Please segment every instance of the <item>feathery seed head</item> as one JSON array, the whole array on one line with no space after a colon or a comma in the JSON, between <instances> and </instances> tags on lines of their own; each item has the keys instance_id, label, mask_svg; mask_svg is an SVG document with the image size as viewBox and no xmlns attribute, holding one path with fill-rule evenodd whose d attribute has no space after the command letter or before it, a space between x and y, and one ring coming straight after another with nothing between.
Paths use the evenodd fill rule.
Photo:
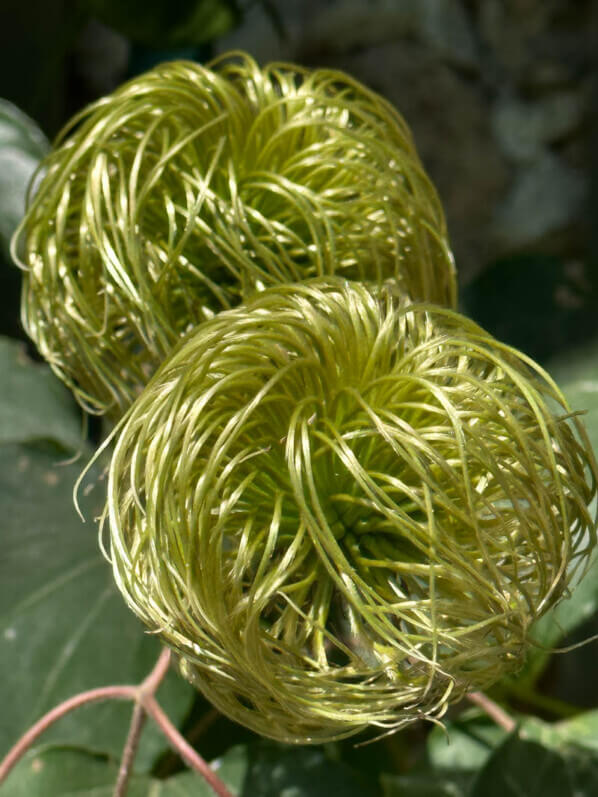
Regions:
<instances>
[{"instance_id":1,"label":"feathery seed head","mask_svg":"<svg viewBox=\"0 0 598 797\"><path fill-rule=\"evenodd\" d=\"M334 278L268 289L245 305L209 319L180 344L127 414L111 462L108 507L114 575L131 608L178 653L182 672L225 714L265 735L292 742L311 742L353 734L368 725L395 729L417 717L439 716L453 698L489 685L523 663L530 624L561 598L576 568L584 564L596 538L596 520L586 508L596 496L596 465L582 426L548 375L526 358L453 311L399 300L393 293Z\"/></svg>"},{"instance_id":2,"label":"feathery seed head","mask_svg":"<svg viewBox=\"0 0 598 797\"><path fill-rule=\"evenodd\" d=\"M120 417L182 334L217 312L232 307L266 286L335 274L378 284L391 279L411 298L454 307L456 300L455 273L440 202L419 161L406 123L386 101L343 73L275 63L262 69L246 54L231 54L206 67L190 62L165 63L134 79L74 118L41 166L43 175L14 244L26 271L22 308L23 323L44 356L88 410Z\"/></svg>"}]
</instances>

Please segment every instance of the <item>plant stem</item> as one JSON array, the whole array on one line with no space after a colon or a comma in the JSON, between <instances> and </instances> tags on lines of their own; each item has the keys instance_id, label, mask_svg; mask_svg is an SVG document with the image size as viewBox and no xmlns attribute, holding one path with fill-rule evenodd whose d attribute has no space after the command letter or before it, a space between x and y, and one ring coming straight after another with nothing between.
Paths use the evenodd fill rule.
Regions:
<instances>
[{"instance_id":1,"label":"plant stem","mask_svg":"<svg viewBox=\"0 0 598 797\"><path fill-rule=\"evenodd\" d=\"M11 770L41 734L62 717L80 706L109 699L122 699L135 700L138 688L134 686L108 686L81 693L65 701L52 709L28 730L18 741L0 764L0 785Z\"/></svg>"},{"instance_id":2,"label":"plant stem","mask_svg":"<svg viewBox=\"0 0 598 797\"><path fill-rule=\"evenodd\" d=\"M190 767L202 775L219 797L233 797L231 793L226 786L197 752L183 737L169 719L152 695L148 695L144 702L144 708L161 730L173 748Z\"/></svg>"},{"instance_id":3,"label":"plant stem","mask_svg":"<svg viewBox=\"0 0 598 797\"><path fill-rule=\"evenodd\" d=\"M154 667L139 688L135 706L132 715L130 726L122 756L118 775L112 797L125 797L135 758L147 716L143 703L147 695L154 695L167 672L170 661L170 650L164 647Z\"/></svg>"},{"instance_id":4,"label":"plant stem","mask_svg":"<svg viewBox=\"0 0 598 797\"><path fill-rule=\"evenodd\" d=\"M500 727L508 733L512 732L516 726L515 720L495 702L482 692L470 692L465 697L480 708Z\"/></svg>"},{"instance_id":5,"label":"plant stem","mask_svg":"<svg viewBox=\"0 0 598 797\"><path fill-rule=\"evenodd\" d=\"M146 721L147 715L142 704L138 701L135 705L132 715L130 726L122 756L118 776L113 793L113 797L125 797L128 787L129 781L140 740L142 731Z\"/></svg>"},{"instance_id":6,"label":"plant stem","mask_svg":"<svg viewBox=\"0 0 598 797\"><path fill-rule=\"evenodd\" d=\"M230 792L205 761L181 735L155 699L154 694L168 669L170 660L170 652L164 648L154 668L141 684L103 687L78 694L53 708L39 720L20 738L0 764L0 785L10 772L39 736L59 719L75 709L88 704L109 699L131 700L136 703L114 793L115 797L124 797L143 725L146 713L152 717L173 748L190 767L200 773L219 797L232 797Z\"/></svg>"},{"instance_id":7,"label":"plant stem","mask_svg":"<svg viewBox=\"0 0 598 797\"><path fill-rule=\"evenodd\" d=\"M153 669L142 683L139 689L145 693L155 694L159 686L166 674L170 665L171 654L169 649L164 646Z\"/></svg>"}]
</instances>

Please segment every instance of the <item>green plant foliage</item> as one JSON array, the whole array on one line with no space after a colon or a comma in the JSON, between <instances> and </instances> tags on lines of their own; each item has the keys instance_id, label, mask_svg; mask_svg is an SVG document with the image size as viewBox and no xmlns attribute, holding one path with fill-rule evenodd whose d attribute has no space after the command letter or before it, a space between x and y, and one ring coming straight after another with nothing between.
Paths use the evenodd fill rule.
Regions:
<instances>
[{"instance_id":1,"label":"green plant foliage","mask_svg":"<svg viewBox=\"0 0 598 797\"><path fill-rule=\"evenodd\" d=\"M444 729L434 728L427 739L427 750L430 763L435 771L450 773L471 773L484 767L494 756L499 755L501 746L505 744L509 735L476 709L465 713L455 720L447 722ZM518 738L524 742L532 742L567 758L576 751L588 761L598 754L598 710L581 713L570 719L549 723L532 716L520 716Z\"/></svg>"},{"instance_id":2,"label":"green plant foliage","mask_svg":"<svg viewBox=\"0 0 598 797\"><path fill-rule=\"evenodd\" d=\"M550 657L550 649L558 645L567 634L592 617L598 610L598 555L595 554L587 574L579 584L575 584L571 597L550 611L535 624L532 635L541 647L532 648L522 677L529 682L535 681L543 671ZM594 342L577 349L567 356L555 360L549 366L549 370L560 386L571 406L582 408L584 412L583 418L590 442L596 454L598 454L598 345Z\"/></svg>"},{"instance_id":3,"label":"green plant foliage","mask_svg":"<svg viewBox=\"0 0 598 797\"><path fill-rule=\"evenodd\" d=\"M50 440L67 450L76 451L84 445L83 429L71 395L57 379L47 365L35 365L27 358L24 345L0 336L0 373L2 377L2 389L0 393L0 444L20 442L26 443L38 440Z\"/></svg>"},{"instance_id":4,"label":"green plant foliage","mask_svg":"<svg viewBox=\"0 0 598 797\"><path fill-rule=\"evenodd\" d=\"M382 776L383 797L467 797L470 778L468 776L447 771L439 771L432 773L428 772L414 775L396 776Z\"/></svg>"},{"instance_id":5,"label":"green plant foliage","mask_svg":"<svg viewBox=\"0 0 598 797\"><path fill-rule=\"evenodd\" d=\"M585 410L584 420L590 440L596 452L598 452L598 341L592 341L576 349L565 357L560 357L549 364L549 370L558 382L571 405Z\"/></svg>"},{"instance_id":6,"label":"green plant foliage","mask_svg":"<svg viewBox=\"0 0 598 797\"><path fill-rule=\"evenodd\" d=\"M539 646L532 646L524 669L520 676L521 680L530 683L535 682L541 674L549 661L552 649L558 646L565 636L593 616L598 609L598 556L594 553L587 573L579 583L574 582L571 589L571 595L560 604L552 609L543 617L536 622L530 635Z\"/></svg>"},{"instance_id":7,"label":"green plant foliage","mask_svg":"<svg viewBox=\"0 0 598 797\"><path fill-rule=\"evenodd\" d=\"M72 487L81 466L57 467L57 453L23 445L0 446L0 511L3 547L0 563L0 634L3 674L0 684L1 719L0 724L0 755L4 754L17 736L55 704L77 692L110 683L136 683L152 668L159 649L157 640L144 635L139 625L122 605L109 569L99 553L94 525L83 525L75 513L72 500ZM128 727L131 709L127 703L110 702L91 706L66 716L43 739L87 745L92 749L119 755ZM173 673L164 687L164 702L179 720L190 703L189 690ZM139 767L147 766L164 744L160 735L150 727L138 760ZM93 503L85 505L91 518Z\"/></svg>"},{"instance_id":8,"label":"green plant foliage","mask_svg":"<svg viewBox=\"0 0 598 797\"><path fill-rule=\"evenodd\" d=\"M262 743L248 747L248 766L241 793L242 797L279 797L287 794L291 797L330 797L337 794L343 797L377 797L379 790L376 780L367 779L344 763L334 761L327 757L321 748L290 748L286 746Z\"/></svg>"},{"instance_id":9,"label":"green plant foliage","mask_svg":"<svg viewBox=\"0 0 598 797\"><path fill-rule=\"evenodd\" d=\"M533 717L524 718L522 722L522 736L537 742L548 748L562 752L566 752L570 747L575 746L598 754L598 710L582 712L571 719L553 723L547 723Z\"/></svg>"},{"instance_id":10,"label":"green plant foliage","mask_svg":"<svg viewBox=\"0 0 598 797\"><path fill-rule=\"evenodd\" d=\"M6 100L0 98L0 151L5 148L14 147L31 155L39 161L47 154L50 146L46 137L39 127L33 120L14 105Z\"/></svg>"},{"instance_id":11,"label":"green plant foliage","mask_svg":"<svg viewBox=\"0 0 598 797\"><path fill-rule=\"evenodd\" d=\"M7 797L46 797L50 795L74 797L112 797L118 770L118 763L82 749L52 746L29 752L11 774L3 790ZM160 781L147 775L132 775L126 797L213 797L213 791L197 774L186 772ZM234 780L227 782L235 795L239 793ZM226 765L222 765L221 775L226 782Z\"/></svg>"},{"instance_id":12,"label":"green plant foliage","mask_svg":"<svg viewBox=\"0 0 598 797\"><path fill-rule=\"evenodd\" d=\"M437 727L432 729L427 740L427 751L429 759L435 769L444 770L475 770L482 766L491 755L494 750L507 736L506 732L476 710L469 710L453 721L447 721L444 728Z\"/></svg>"},{"instance_id":13,"label":"green plant foliage","mask_svg":"<svg viewBox=\"0 0 598 797\"><path fill-rule=\"evenodd\" d=\"M537 743L520 738L517 734L512 734L492 755L473 781L467 797L580 797L590 797L598 792L598 757L581 749L571 748L561 754Z\"/></svg>"},{"instance_id":14,"label":"green plant foliage","mask_svg":"<svg viewBox=\"0 0 598 797\"><path fill-rule=\"evenodd\" d=\"M22 218L25 210L25 201L28 184L40 161L48 153L49 145L44 135L34 121L6 100L0 99L0 251L7 255L11 237Z\"/></svg>"},{"instance_id":15,"label":"green plant foliage","mask_svg":"<svg viewBox=\"0 0 598 797\"><path fill-rule=\"evenodd\" d=\"M376 781L369 781L346 765L329 760L321 750L290 749L283 746L257 743L231 748L226 754L212 763L214 769L236 797L358 797L377 797L380 791ZM11 775L6 787L9 797L45 797L65 794L68 783L68 797L111 797L118 769L115 761L80 748L45 745L28 753ZM213 797L213 793L197 773L186 772L160 780L147 775L132 776L127 797Z\"/></svg>"},{"instance_id":16,"label":"green plant foliage","mask_svg":"<svg viewBox=\"0 0 598 797\"><path fill-rule=\"evenodd\" d=\"M76 692L110 683L137 683L152 667L159 649L157 641L144 635L137 621L123 608L108 567L99 553L94 525L81 523L73 507L72 489L82 465L60 466L65 446L80 445L80 428L76 410L71 404L72 420L68 421L62 386L43 367L13 360L18 347L6 343L1 351L10 357L0 364L3 383L11 390L12 410L0 401L0 430L13 425L9 443L0 444L0 516L2 520L2 555L0 559L0 636L2 671L0 682L0 755L4 754L19 734L54 704ZM119 756L129 723L131 707L123 702L94 705L64 718L45 738L67 743L88 744L90 748ZM163 699L176 718L181 718L190 703L189 689L172 673L164 687ZM164 745L161 736L151 728L143 743L138 766L146 767ZM90 519L97 511L102 488L98 484L83 503ZM60 443L60 448L30 443L35 437ZM41 413L37 424L32 421L35 406ZM41 429L42 418L48 427L45 435ZM22 417L15 411L24 407Z\"/></svg>"},{"instance_id":17,"label":"green plant foliage","mask_svg":"<svg viewBox=\"0 0 598 797\"><path fill-rule=\"evenodd\" d=\"M154 47L169 47L201 44L223 35L239 21L239 12L237 3L232 0L126 0L79 0L80 8L126 36L135 42Z\"/></svg>"}]
</instances>

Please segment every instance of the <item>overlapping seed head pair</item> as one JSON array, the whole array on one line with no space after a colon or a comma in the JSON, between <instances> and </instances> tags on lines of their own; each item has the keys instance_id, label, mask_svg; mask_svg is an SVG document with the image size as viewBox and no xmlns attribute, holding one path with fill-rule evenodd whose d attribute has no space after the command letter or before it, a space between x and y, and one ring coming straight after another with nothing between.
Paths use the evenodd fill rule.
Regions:
<instances>
[{"instance_id":1,"label":"overlapping seed head pair","mask_svg":"<svg viewBox=\"0 0 598 797\"><path fill-rule=\"evenodd\" d=\"M279 65L259 69L248 56L235 55L205 68L189 63L166 64L129 83L76 118L50 155L19 235L25 274L23 321L39 348L85 406L119 421L112 459L106 513L115 579L129 605L178 655L182 673L226 714L265 735L299 743L351 735L369 725L393 729L417 718L439 716L453 699L494 682L523 663L531 622L561 598L595 543L596 519L587 508L596 496L596 465L581 423L546 372L454 311L455 278L441 207L416 155L404 122L386 102L343 74Z\"/></svg>"}]
</instances>

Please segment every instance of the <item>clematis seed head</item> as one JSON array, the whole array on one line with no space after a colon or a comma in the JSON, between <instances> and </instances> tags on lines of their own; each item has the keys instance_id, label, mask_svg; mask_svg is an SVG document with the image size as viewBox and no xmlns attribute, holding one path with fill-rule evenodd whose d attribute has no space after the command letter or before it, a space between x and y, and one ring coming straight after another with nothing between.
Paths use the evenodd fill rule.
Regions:
<instances>
[{"instance_id":1,"label":"clematis seed head","mask_svg":"<svg viewBox=\"0 0 598 797\"><path fill-rule=\"evenodd\" d=\"M418 158L407 125L387 101L343 73L274 63L262 69L247 55L233 53L205 67L187 61L162 64L90 106L71 120L42 164L38 184L13 247L25 272L22 308L23 324L43 355L89 411L120 417L182 335L214 314L233 307L268 286L334 274L378 284L391 279L411 298L454 307L456 299L455 272L440 201Z\"/></svg>"},{"instance_id":2,"label":"clematis seed head","mask_svg":"<svg viewBox=\"0 0 598 797\"><path fill-rule=\"evenodd\" d=\"M272 288L239 307L207 321L181 342L125 416L111 462L107 514L115 580L132 610L178 654L181 670L223 713L266 736L300 744L347 736L370 726L393 730L421 717L437 717L468 690L484 688L523 665L532 622L563 597L574 574L585 565L596 540L596 517L587 508L596 497L596 464L581 423L548 375L528 358L496 340L472 322L450 310L406 301L390 291L332 278Z\"/></svg>"}]
</instances>

